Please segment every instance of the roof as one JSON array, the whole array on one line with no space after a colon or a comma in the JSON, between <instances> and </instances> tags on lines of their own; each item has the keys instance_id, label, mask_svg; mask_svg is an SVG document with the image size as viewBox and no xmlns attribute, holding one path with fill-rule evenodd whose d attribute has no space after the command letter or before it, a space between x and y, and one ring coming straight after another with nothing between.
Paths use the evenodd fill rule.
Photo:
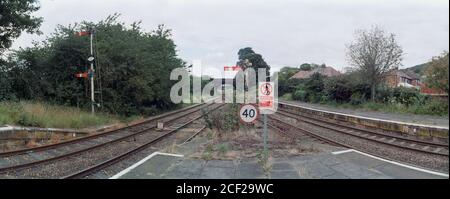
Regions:
<instances>
[{"instance_id":1,"label":"roof","mask_svg":"<svg viewBox=\"0 0 450 199\"><path fill-rule=\"evenodd\" d=\"M300 71L291 77L292 78L303 79L308 78L314 74L314 73L318 73L325 76L330 77L337 76L341 74L340 72L329 66L327 67L319 67L314 69L310 71Z\"/></svg>"},{"instance_id":2,"label":"roof","mask_svg":"<svg viewBox=\"0 0 450 199\"><path fill-rule=\"evenodd\" d=\"M419 75L418 75L411 71L407 70L393 70L387 74L389 75L387 76L391 76L394 75L400 77L404 77L408 79L417 80L421 79L420 78Z\"/></svg>"}]
</instances>

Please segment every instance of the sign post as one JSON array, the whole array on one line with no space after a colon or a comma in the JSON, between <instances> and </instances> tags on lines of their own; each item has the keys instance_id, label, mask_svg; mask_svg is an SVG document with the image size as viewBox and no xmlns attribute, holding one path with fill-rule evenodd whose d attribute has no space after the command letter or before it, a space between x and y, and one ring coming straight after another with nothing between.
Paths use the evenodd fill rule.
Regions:
<instances>
[{"instance_id":1,"label":"sign post","mask_svg":"<svg viewBox=\"0 0 450 199\"><path fill-rule=\"evenodd\" d=\"M267 119L267 114L271 114L275 111L274 100L274 83L272 82L259 82L258 91L259 89L258 98L258 103L260 112L264 115L263 119L264 125L263 129L264 131L263 135L264 143L264 158L267 159L268 157L268 149L267 142L268 138Z\"/></svg>"},{"instance_id":2,"label":"sign post","mask_svg":"<svg viewBox=\"0 0 450 199\"><path fill-rule=\"evenodd\" d=\"M94 109L95 101L95 93L94 88L95 90L94 83L94 65L93 44L93 36L94 32L91 28L90 33L90 56L88 59L88 61L92 62L90 64L90 71L89 69L90 75L91 93L91 110L92 114L95 114L95 107Z\"/></svg>"}]
</instances>

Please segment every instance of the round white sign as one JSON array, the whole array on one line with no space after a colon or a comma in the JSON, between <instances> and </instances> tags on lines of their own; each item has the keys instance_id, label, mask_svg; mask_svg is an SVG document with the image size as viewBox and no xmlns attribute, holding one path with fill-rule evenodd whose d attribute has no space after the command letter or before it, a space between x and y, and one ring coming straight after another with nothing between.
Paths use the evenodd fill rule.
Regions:
<instances>
[{"instance_id":1,"label":"round white sign","mask_svg":"<svg viewBox=\"0 0 450 199\"><path fill-rule=\"evenodd\" d=\"M243 105L240 109L239 114L239 118L240 116L241 121L248 123L252 123L253 122L257 119L258 115L258 111L256 107L254 105L246 104L248 105Z\"/></svg>"}]
</instances>

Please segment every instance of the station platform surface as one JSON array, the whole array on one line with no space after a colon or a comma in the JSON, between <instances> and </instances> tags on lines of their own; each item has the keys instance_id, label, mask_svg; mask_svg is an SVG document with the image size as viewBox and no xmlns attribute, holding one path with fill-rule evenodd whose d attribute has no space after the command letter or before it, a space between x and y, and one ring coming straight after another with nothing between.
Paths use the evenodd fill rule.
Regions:
<instances>
[{"instance_id":1,"label":"station platform surface","mask_svg":"<svg viewBox=\"0 0 450 199\"><path fill-rule=\"evenodd\" d=\"M409 123L434 126L443 127L449 128L449 118L437 117L438 116L420 115L410 114L390 113L357 109L349 109L333 107L319 104L315 104L307 103L296 101L288 101L280 100L280 102L296 105L308 108L344 114L352 115L358 117L364 117L383 120L387 120L397 122Z\"/></svg>"},{"instance_id":2,"label":"station platform surface","mask_svg":"<svg viewBox=\"0 0 450 199\"><path fill-rule=\"evenodd\" d=\"M271 166L264 170L262 164L256 159L234 160L204 160L187 158L180 155L157 153L151 155L132 166L115 175L110 179L262 179L367 179L449 179L448 174L435 172L385 160L352 150L346 150L337 152L318 154L305 155L271 159Z\"/></svg>"}]
</instances>

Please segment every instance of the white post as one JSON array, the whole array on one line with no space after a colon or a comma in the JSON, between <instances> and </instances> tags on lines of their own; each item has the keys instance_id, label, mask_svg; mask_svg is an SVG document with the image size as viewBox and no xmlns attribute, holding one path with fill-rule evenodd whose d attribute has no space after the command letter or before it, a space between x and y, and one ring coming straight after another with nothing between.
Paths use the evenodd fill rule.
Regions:
<instances>
[{"instance_id":1,"label":"white post","mask_svg":"<svg viewBox=\"0 0 450 199\"><path fill-rule=\"evenodd\" d=\"M268 154L268 147L267 145L268 137L267 120L267 114L263 114L264 116L263 120L264 122L264 131L263 135L264 143L264 157L267 162Z\"/></svg>"},{"instance_id":2,"label":"white post","mask_svg":"<svg viewBox=\"0 0 450 199\"><path fill-rule=\"evenodd\" d=\"M95 114L95 109L94 104L95 106L95 101L94 96L95 98L94 87L94 66L93 61L95 60L91 60L90 70L92 74L90 81L91 85L91 110L92 114ZM93 30L91 30L90 33L90 52L92 58L93 56Z\"/></svg>"}]
</instances>

